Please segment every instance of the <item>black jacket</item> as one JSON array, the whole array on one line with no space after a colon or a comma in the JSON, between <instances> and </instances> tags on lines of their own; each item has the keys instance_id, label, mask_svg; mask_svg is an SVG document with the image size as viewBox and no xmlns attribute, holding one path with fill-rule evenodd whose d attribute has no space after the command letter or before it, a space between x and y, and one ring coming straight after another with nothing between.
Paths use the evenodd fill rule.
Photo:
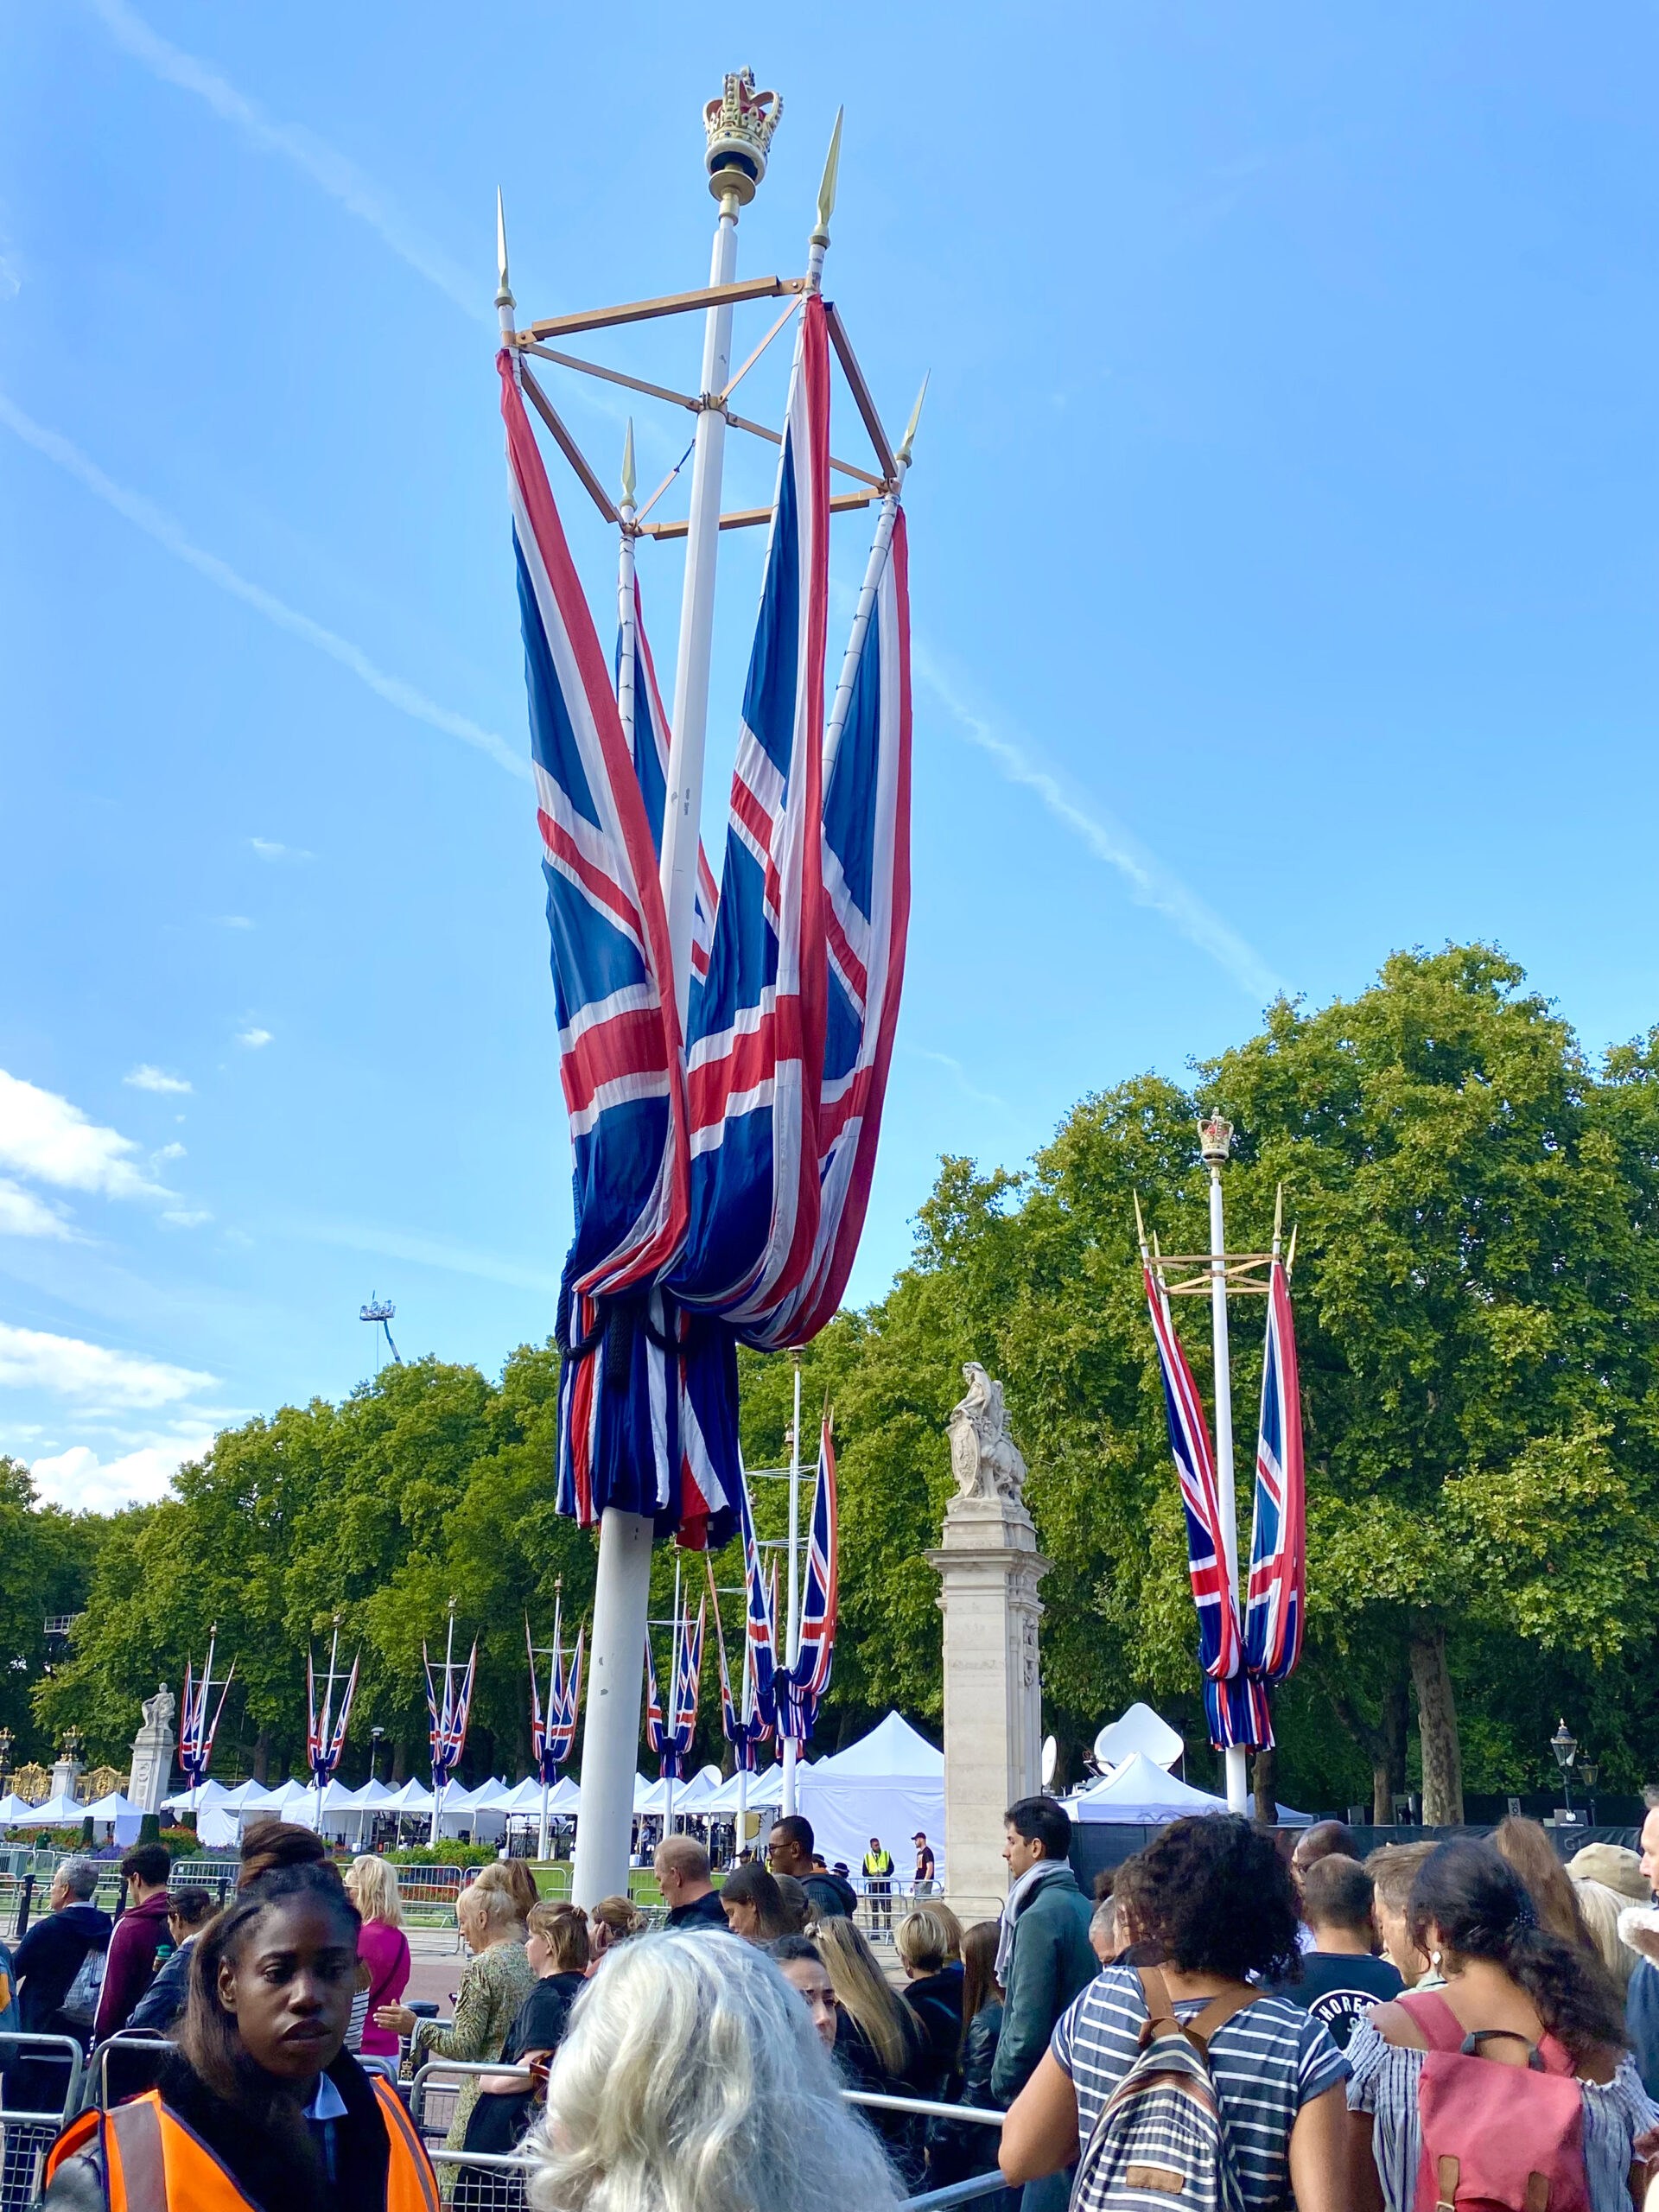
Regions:
<instances>
[{"instance_id":1,"label":"black jacket","mask_svg":"<svg viewBox=\"0 0 1659 2212\"><path fill-rule=\"evenodd\" d=\"M996 2165L1000 2132L979 2123L933 2119L927 2124L928 2186L934 2189L989 2171ZM1002 2002L993 1999L969 2023L962 2045L959 2094L956 2101L963 2105L988 2110L1000 2110L989 2083L1003 2017Z\"/></svg>"},{"instance_id":2,"label":"black jacket","mask_svg":"<svg viewBox=\"0 0 1659 2212\"><path fill-rule=\"evenodd\" d=\"M915 2098L924 2093L918 2078L931 2065L916 2015L905 2009L907 2055L903 2072L889 2075L868 2037L843 2008L839 2012L834 2058L849 2087L896 2097ZM925 2124L918 2115L862 2106L859 2113L882 2139L891 2159L910 2192L919 2189L925 2170Z\"/></svg>"},{"instance_id":3,"label":"black jacket","mask_svg":"<svg viewBox=\"0 0 1659 2212\"><path fill-rule=\"evenodd\" d=\"M800 1879L817 1916L855 1916L857 1902L856 1892L845 1878L832 1872L816 1871Z\"/></svg>"},{"instance_id":4,"label":"black jacket","mask_svg":"<svg viewBox=\"0 0 1659 2212\"><path fill-rule=\"evenodd\" d=\"M671 1929L708 1925L724 1929L728 1926L718 1891L711 1889L708 1893L692 1902L671 1908L667 1916L666 1927Z\"/></svg>"},{"instance_id":5,"label":"black jacket","mask_svg":"<svg viewBox=\"0 0 1659 2212\"><path fill-rule=\"evenodd\" d=\"M135 2006L126 2024L126 2031L149 2030L166 2034L183 2013L188 1994L191 1950L197 1938L191 1936L170 1953L159 1967L153 1981Z\"/></svg>"},{"instance_id":6,"label":"black jacket","mask_svg":"<svg viewBox=\"0 0 1659 2212\"><path fill-rule=\"evenodd\" d=\"M89 1950L106 1950L114 1925L109 1915L89 1903L75 1903L43 1916L31 1926L14 1952L14 1970L18 1980L22 2030L35 2033L74 2033L84 2037L85 2030L71 2028L59 2018L59 2009Z\"/></svg>"},{"instance_id":7,"label":"black jacket","mask_svg":"<svg viewBox=\"0 0 1659 2212\"><path fill-rule=\"evenodd\" d=\"M949 1962L938 1973L908 1981L902 1993L922 2027L927 2063L918 2074L925 2084L916 2094L933 2101L948 2101L955 2094L957 2053L961 2041L964 1972L960 1962Z\"/></svg>"}]
</instances>

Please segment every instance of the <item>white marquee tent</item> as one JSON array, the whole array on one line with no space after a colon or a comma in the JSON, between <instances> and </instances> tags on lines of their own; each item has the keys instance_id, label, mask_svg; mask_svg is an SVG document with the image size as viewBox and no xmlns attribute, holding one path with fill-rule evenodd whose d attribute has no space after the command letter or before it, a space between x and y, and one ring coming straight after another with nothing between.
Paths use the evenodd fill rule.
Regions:
<instances>
[{"instance_id":1,"label":"white marquee tent","mask_svg":"<svg viewBox=\"0 0 1659 2212\"><path fill-rule=\"evenodd\" d=\"M122 1792L115 1791L87 1805L84 1809L85 1815L100 1824L108 1823L111 1827L113 1842L124 1849L137 1841L143 1817L142 1809L130 1802Z\"/></svg>"},{"instance_id":2,"label":"white marquee tent","mask_svg":"<svg viewBox=\"0 0 1659 2212\"><path fill-rule=\"evenodd\" d=\"M918 1829L928 1836L942 1872L944 1865L944 1764L943 1754L893 1711L889 1713L867 1737L798 1773L798 1805L813 1827L816 1847L832 1866L839 1859L858 1873L871 1836L879 1836L899 1872L906 1868L910 1840Z\"/></svg>"},{"instance_id":3,"label":"white marquee tent","mask_svg":"<svg viewBox=\"0 0 1659 2212\"><path fill-rule=\"evenodd\" d=\"M1226 1813L1225 1800L1195 1788L1157 1767L1143 1752L1135 1751L1105 1778L1066 1802L1071 1819L1082 1823L1115 1823L1158 1827L1188 1815ZM1278 1813L1281 1825L1309 1825L1312 1817L1281 1806Z\"/></svg>"}]
</instances>

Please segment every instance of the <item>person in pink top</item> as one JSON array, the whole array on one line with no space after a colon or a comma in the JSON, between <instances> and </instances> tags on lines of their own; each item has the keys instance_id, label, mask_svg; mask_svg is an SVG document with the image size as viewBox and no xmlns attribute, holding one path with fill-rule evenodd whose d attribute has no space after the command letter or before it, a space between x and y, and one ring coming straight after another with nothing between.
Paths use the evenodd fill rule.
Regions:
<instances>
[{"instance_id":1,"label":"person in pink top","mask_svg":"<svg viewBox=\"0 0 1659 2212\"><path fill-rule=\"evenodd\" d=\"M363 2054L396 2059L400 2052L397 2034L374 2024L378 2007L397 2004L410 1977L410 1952L403 1929L397 1869L382 1858L365 1854L353 1859L345 1876L346 1886L363 1920L359 1937L359 1959L369 1970L366 2016L359 2045Z\"/></svg>"}]
</instances>

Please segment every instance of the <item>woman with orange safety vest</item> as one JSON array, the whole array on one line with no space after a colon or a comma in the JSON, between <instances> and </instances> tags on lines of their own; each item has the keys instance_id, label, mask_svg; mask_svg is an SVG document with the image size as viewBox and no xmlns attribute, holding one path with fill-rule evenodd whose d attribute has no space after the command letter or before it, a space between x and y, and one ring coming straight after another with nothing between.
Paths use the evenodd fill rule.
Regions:
<instances>
[{"instance_id":1,"label":"woman with orange safety vest","mask_svg":"<svg viewBox=\"0 0 1659 2212\"><path fill-rule=\"evenodd\" d=\"M110 2111L84 2113L66 2129L48 2157L43 2205L52 2212L439 2212L439 2192L425 2152L395 2092L381 2076L370 2077L343 2047L356 1987L359 1916L332 1865L281 1866L251 1880L196 1942L177 2050L164 2062L156 2088Z\"/></svg>"}]
</instances>

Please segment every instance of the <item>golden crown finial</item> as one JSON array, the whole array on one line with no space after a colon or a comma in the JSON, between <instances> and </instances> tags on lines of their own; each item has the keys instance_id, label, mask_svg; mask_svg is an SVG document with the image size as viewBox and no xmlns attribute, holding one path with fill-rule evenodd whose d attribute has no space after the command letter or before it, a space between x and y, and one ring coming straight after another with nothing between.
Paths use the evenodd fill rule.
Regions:
<instances>
[{"instance_id":1,"label":"golden crown finial","mask_svg":"<svg viewBox=\"0 0 1659 2212\"><path fill-rule=\"evenodd\" d=\"M749 204L765 175L770 141L784 109L781 97L772 90L757 91L752 68L725 74L722 94L707 104L703 113L708 142L706 158L711 192L717 200L734 197L741 207Z\"/></svg>"}]
</instances>

